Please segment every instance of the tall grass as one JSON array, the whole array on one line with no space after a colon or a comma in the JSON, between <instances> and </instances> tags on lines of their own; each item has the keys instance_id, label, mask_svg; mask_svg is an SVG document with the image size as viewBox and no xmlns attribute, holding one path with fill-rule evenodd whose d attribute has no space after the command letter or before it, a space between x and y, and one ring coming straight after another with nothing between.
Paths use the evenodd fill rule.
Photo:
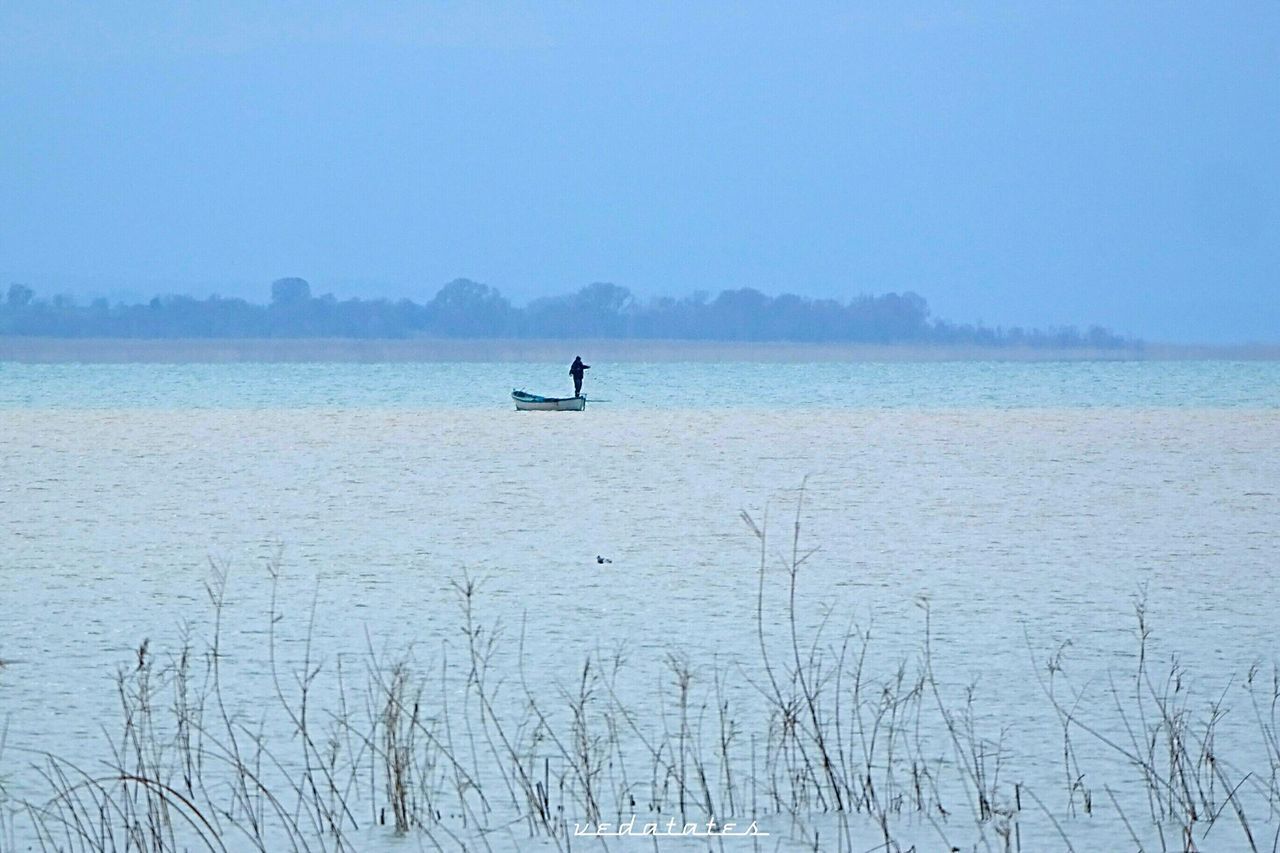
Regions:
<instances>
[{"instance_id":1,"label":"tall grass","mask_svg":"<svg viewBox=\"0 0 1280 853\"><path fill-rule=\"evenodd\" d=\"M493 850L534 843L561 851L584 845L574 826L647 822L758 824L778 840L815 850L865 850L870 836L882 851L981 848L1011 851L1073 848L1073 836L1097 821L1124 833L1115 845L1137 850L1269 849L1280 846L1280 672L1255 664L1242 680L1259 747L1251 754L1222 755L1218 747L1221 722L1229 710L1225 695L1200 704L1179 662L1157 671L1150 660L1150 620L1143 599L1136 601L1136 671L1115 676L1106 691L1113 726L1099 721L1104 711L1066 678L1065 644L1043 659L1027 640L1045 701L1044 732L1061 744L1060 788L1023 778L998 714L983 714L976 684L957 691L955 673L938 671L932 609L921 601L919 650L882 673L869 668L870 630L801 630L796 596L815 551L802 547L800 503L788 537L777 552L766 519L742 516L759 549L755 626L758 659L696 664L678 647L658 662L653 698L642 707L625 699L622 685L632 667L623 650L588 654L561 687L530 679L525 636L506 639L504 626L482 619L482 585L466 574L455 583L460 654L421 661L411 644L395 654L366 650L330 661L315 658L309 638L295 661L283 662L275 626L284 618L274 591L267 626L270 704L250 706L229 687L221 632L228 613L229 575L214 564L206 590L213 615L211 635L161 655L144 639L115 675L118 715L101 754L92 758L16 750L0 735L0 846L72 851L333 851L369 849L381 835L415 835L431 849ZM5 796L16 762L25 764L44 793ZM771 580L786 582L785 604L778 608L767 591ZM497 661L514 644L515 668ZM274 563L267 573L275 591L281 577ZM9 667L5 678L25 677L20 667Z\"/></svg>"}]
</instances>

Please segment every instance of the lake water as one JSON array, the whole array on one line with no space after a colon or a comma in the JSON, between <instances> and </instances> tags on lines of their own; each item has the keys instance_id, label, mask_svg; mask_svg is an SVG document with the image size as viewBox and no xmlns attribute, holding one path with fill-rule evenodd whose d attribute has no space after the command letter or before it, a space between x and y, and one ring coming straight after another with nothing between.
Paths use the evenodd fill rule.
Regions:
<instances>
[{"instance_id":1,"label":"lake water","mask_svg":"<svg viewBox=\"0 0 1280 853\"><path fill-rule=\"evenodd\" d=\"M0 731L0 781L13 801L42 795L29 750L48 749L85 764L108 756L105 733L119 730L115 670L131 664L144 637L155 654L174 652L188 635L199 648L214 628L206 587L215 566L229 572L222 628L229 691L237 709L273 704L272 648L287 689L304 654L320 664L325 677L411 648L424 674L442 667L441 700L467 693L450 670L466 653L455 580L478 578L477 619L504 630L492 663L503 709L519 714L527 689L561 714L589 656L626 652L616 700L650 721L670 722L669 653L686 659L703 706L717 673L745 731L764 731L768 714L759 637L780 658L791 654L786 561L797 516L803 549L817 547L798 573L795 610L801 647L836 654L850 624L869 631L868 681L890 681L899 661L921 660L926 601L940 701L961 708L966 687L974 685L975 726L1001 751L1004 778L1039 794L1046 809L1023 804L1019 829L1025 850L1062 849L1051 811L1080 849L1129 836L1121 811L1147 845L1160 845L1133 763L1079 729L1072 734L1094 814L1069 814L1061 724L1037 677L1064 642L1063 670L1099 731L1127 740L1111 679L1132 684L1137 652L1135 600L1145 598L1154 680L1179 661L1178 697L1191 725L1207 718L1210 701L1225 697L1215 746L1235 778L1274 775L1280 756L1271 754L1245 684L1251 664L1279 662L1280 362L774 364L748 363L595 364L587 376L585 413L515 413L509 389L568 394L563 364L0 365ZM954 816L937 828L938 814L901 818L894 838L1001 848L995 825ZM1195 836L1204 849L1249 849L1230 808L1210 832L1201 817ZM861 814L818 846L868 850L882 837L875 823ZM942 714L925 714L922 755L958 764ZM777 841L813 847L810 831L756 803L759 819ZM1251 828L1268 840L1280 814L1250 782ZM762 631L756 631L761 544L739 515L743 509L768 531ZM475 843L497 849L556 844L517 827ZM31 841L20 814L0 825L0 849ZM404 844L364 825L360 849ZM292 732L279 721L265 723L287 744ZM739 752L744 778L754 756ZM436 849L415 832L408 843Z\"/></svg>"}]
</instances>

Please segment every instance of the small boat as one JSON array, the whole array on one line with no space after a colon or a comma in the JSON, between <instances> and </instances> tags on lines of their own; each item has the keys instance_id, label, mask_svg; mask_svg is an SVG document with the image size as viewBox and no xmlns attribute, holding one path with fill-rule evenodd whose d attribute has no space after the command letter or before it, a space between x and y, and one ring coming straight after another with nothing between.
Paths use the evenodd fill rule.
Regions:
<instances>
[{"instance_id":1,"label":"small boat","mask_svg":"<svg viewBox=\"0 0 1280 853\"><path fill-rule=\"evenodd\" d=\"M518 411L583 411L587 402L585 396L578 396L566 398L547 397L531 394L521 390L513 390L512 398Z\"/></svg>"}]
</instances>

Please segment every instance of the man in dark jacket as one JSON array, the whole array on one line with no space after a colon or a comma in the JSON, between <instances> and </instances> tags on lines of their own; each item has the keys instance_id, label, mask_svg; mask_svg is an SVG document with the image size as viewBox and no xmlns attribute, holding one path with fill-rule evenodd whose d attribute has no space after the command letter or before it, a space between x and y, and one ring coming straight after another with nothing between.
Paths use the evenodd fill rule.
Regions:
<instances>
[{"instance_id":1,"label":"man in dark jacket","mask_svg":"<svg viewBox=\"0 0 1280 853\"><path fill-rule=\"evenodd\" d=\"M581 396L581 388L583 379L584 371L590 367L590 366L583 363L581 357L577 356L569 369L569 373L573 379L575 396Z\"/></svg>"}]
</instances>

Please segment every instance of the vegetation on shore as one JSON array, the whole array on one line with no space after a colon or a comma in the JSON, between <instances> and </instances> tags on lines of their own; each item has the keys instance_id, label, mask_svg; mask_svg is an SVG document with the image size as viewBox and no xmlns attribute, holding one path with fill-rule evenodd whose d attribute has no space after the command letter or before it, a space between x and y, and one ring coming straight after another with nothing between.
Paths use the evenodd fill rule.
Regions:
<instances>
[{"instance_id":1,"label":"vegetation on shore","mask_svg":"<svg viewBox=\"0 0 1280 853\"><path fill-rule=\"evenodd\" d=\"M980 713L977 692L936 669L930 611L922 601L923 639L917 655L885 673L867 668L868 632L802 634L796 625L795 594L809 556L801 547L799 519L779 554L761 523L743 513L761 548L755 620L760 655L751 665L706 670L674 651L664 661L654 704L639 710L623 693L629 667L622 653L589 655L565 684L530 683L522 635L516 673L502 666L503 630L479 618L479 584L465 576L454 584L461 610L458 653L425 666L411 653L362 655L363 667L314 658L309 642L298 661L278 660L284 605L273 596L266 637L275 707L247 706L236 697L222 640L228 576L216 568L206 589L215 614L212 637L202 648L189 643L164 658L143 641L116 677L121 718L100 761L9 747L0 768L21 756L43 780L44 793L0 797L0 841L22 839L43 851L366 850L377 833L416 834L432 849L501 849L530 838L548 849L571 850L577 827L628 821L692 824L756 821L779 842L826 850L882 850L936 849L1069 850L1082 822L1104 821L1113 850L1275 849L1276 839L1258 835L1280 825L1280 678L1252 666L1243 682L1258 741L1242 754L1226 751L1219 729L1228 711L1223 697L1197 698L1179 665L1158 672L1150 660L1146 607L1137 603L1137 652L1131 672L1119 673L1107 691L1120 729L1096 722L1102 711L1066 680L1063 647L1034 663L1045 700L1044 735L1057 742L1060 784L1026 784L1000 718ZM734 703L727 686L746 677L752 689L751 708ZM777 590L788 603L780 612L769 606Z\"/></svg>"},{"instance_id":2,"label":"vegetation on shore","mask_svg":"<svg viewBox=\"0 0 1280 853\"><path fill-rule=\"evenodd\" d=\"M25 285L11 284L0 307L0 335L81 338L548 338L670 339L720 341L786 341L811 343L926 344L1056 348L1124 349L1137 344L1096 325L1083 332L1074 327L1041 330L952 323L932 317L925 298L910 292L857 297L846 302L784 294L772 297L750 288L723 291L714 298L702 291L680 299L662 297L641 303L625 287L595 282L570 295L539 298L522 307L515 306L495 288L462 278L449 283L427 302L351 299L339 301L331 295L314 296L307 281L288 277L273 282L270 303L262 306L239 298L158 296L143 304L111 304L103 298L81 306L65 295L43 300Z\"/></svg>"}]
</instances>

